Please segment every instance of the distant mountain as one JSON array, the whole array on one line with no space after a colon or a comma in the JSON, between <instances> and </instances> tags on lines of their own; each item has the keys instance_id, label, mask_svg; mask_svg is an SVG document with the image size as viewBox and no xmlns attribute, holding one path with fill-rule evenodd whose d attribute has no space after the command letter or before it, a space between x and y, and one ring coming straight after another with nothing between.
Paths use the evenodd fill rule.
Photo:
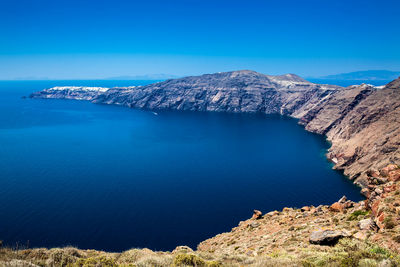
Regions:
<instances>
[{"instance_id":1,"label":"distant mountain","mask_svg":"<svg viewBox=\"0 0 400 267\"><path fill-rule=\"evenodd\" d=\"M399 77L400 75L400 71L377 70L376 70L369 70L365 71L361 71L345 73L338 74L325 76L317 78L321 79L344 80L393 80Z\"/></svg>"},{"instance_id":2,"label":"distant mountain","mask_svg":"<svg viewBox=\"0 0 400 267\"><path fill-rule=\"evenodd\" d=\"M180 76L165 74L150 74L146 75L135 75L129 76L131 75L119 76L106 78L106 80L163 80L175 78L177 78Z\"/></svg>"}]
</instances>

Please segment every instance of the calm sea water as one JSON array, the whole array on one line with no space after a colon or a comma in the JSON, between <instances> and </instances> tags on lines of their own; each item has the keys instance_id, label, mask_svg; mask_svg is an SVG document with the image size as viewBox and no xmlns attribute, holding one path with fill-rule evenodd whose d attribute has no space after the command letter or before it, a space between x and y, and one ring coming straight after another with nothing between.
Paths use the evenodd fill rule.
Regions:
<instances>
[{"instance_id":1,"label":"calm sea water","mask_svg":"<svg viewBox=\"0 0 400 267\"><path fill-rule=\"evenodd\" d=\"M332 165L326 160L324 154L328 146L323 137L307 132L293 119L273 116L178 112L160 112L156 115L150 112L115 106L93 104L83 101L24 99L20 97L37 90L57 85L121 86L149 83L144 81L21 81L0 83L0 239L10 246L52 247L71 245L79 247L118 251L136 247L146 247L159 250L171 250L178 245L196 246L199 242L218 233L228 231L240 221L251 217L254 208L265 212L289 206L315 205L332 203L344 195L355 201L361 199L360 190L338 172L331 170Z\"/></svg>"}]
</instances>

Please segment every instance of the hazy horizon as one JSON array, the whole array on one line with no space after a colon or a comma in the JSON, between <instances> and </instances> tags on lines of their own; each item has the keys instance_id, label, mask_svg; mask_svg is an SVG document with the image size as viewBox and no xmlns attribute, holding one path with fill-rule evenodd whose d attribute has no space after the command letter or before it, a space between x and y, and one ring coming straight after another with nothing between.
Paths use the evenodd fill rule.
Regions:
<instances>
[{"instance_id":1,"label":"hazy horizon","mask_svg":"<svg viewBox=\"0 0 400 267\"><path fill-rule=\"evenodd\" d=\"M182 76L171 74L156 73L154 74L132 75L125 75L109 77L100 77L94 78L90 77L84 78L59 78L53 79L46 77L17 77L13 79L0 79L0 81L35 81L58 80L67 80L105 80L103 81L111 80L140 80L159 81L168 79L172 79L181 78L187 76L193 76L189 75ZM337 73L324 76L300 76L305 79L316 80L320 79L325 80L377 80L386 81L395 79L397 77L391 78L378 78L371 79L365 78L356 78L352 79L340 78L341 75L354 74L352 73L375 72L391 72L399 77L400 71L384 70L367 70L365 71L360 71L341 73ZM294 73L279 73L274 75L296 74ZM193 75L211 74L213 73L202 73L200 74L195 74ZM235 71L239 71L237 70L229 70L226 72ZM268 75L270 73L262 73Z\"/></svg>"}]
</instances>

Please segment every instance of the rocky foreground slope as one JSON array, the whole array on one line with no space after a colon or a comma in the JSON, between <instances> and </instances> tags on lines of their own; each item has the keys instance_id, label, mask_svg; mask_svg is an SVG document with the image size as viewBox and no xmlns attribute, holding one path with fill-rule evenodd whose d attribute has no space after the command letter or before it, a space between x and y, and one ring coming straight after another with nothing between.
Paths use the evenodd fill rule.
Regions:
<instances>
[{"instance_id":1,"label":"rocky foreground slope","mask_svg":"<svg viewBox=\"0 0 400 267\"><path fill-rule=\"evenodd\" d=\"M360 186L367 200L357 203L352 202L343 198L330 206L309 206L299 209L289 208L264 214L256 210L252 218L241 223L230 232L221 234L201 243L196 251L180 246L173 252L154 252L147 250L132 250L121 253L110 253L70 248L60 249L36 249L15 251L8 249L0 249L0 259L7 264L33 263L41 265L112 266L130 264L137 266L164 266L168 265L209 266L227 265L232 266L250 265L257 266L282 265L301 266L395 266L400 264L400 167L400 78L382 87L375 87L366 84L344 88L338 86L313 84L295 75L270 76L250 71L236 71L170 80L145 86L119 88L57 87L31 94L31 98L50 98L88 100L96 103L121 105L136 108L156 110L165 109L198 111L276 113L297 118L306 130L326 135L332 145L327 155L335 164L335 168L340 169Z\"/></svg>"}]
</instances>

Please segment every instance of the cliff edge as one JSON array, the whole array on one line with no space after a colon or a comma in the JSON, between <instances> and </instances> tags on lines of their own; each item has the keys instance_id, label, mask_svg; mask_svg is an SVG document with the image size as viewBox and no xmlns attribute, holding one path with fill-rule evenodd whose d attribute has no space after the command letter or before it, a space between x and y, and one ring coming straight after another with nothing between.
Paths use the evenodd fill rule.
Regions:
<instances>
[{"instance_id":1,"label":"cliff edge","mask_svg":"<svg viewBox=\"0 0 400 267\"><path fill-rule=\"evenodd\" d=\"M12 250L8 248L0 249L0 262L13 266L248 266L400 266L400 156L399 152L400 138L400 77L382 88L365 84L343 87L311 83L293 74L273 76L245 70L181 78L138 87L104 88L82 87L55 87L34 93L29 97L37 98L89 100L95 103L120 105L128 107L155 110L178 110L249 113L279 114L296 118L309 131L325 135L331 143L327 156L335 164L335 168L343 170L346 175L361 187L361 192L367 200L354 203L344 197L331 205L307 206L300 208L285 208L281 211L273 211L263 215L261 211L254 211L253 217L240 223L229 232L220 234L200 243L196 251L184 246L178 247L173 252L156 252L146 249L134 249L119 253L115 253L69 248Z\"/></svg>"}]
</instances>

